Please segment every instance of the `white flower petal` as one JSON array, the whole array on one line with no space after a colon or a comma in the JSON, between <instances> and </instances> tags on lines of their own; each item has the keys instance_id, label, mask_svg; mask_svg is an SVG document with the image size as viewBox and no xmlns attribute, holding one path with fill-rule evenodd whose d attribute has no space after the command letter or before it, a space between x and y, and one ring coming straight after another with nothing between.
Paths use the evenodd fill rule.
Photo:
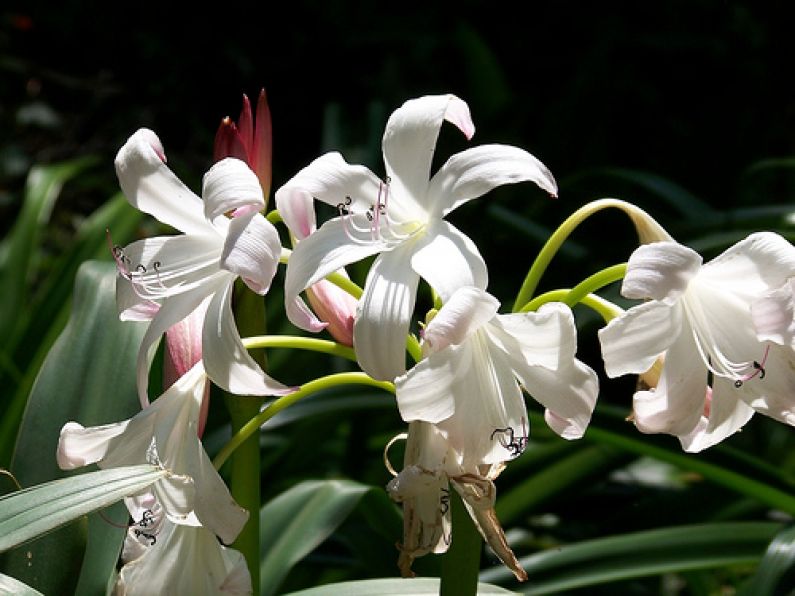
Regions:
<instances>
[{"instance_id":1,"label":"white flower petal","mask_svg":"<svg viewBox=\"0 0 795 596\"><path fill-rule=\"evenodd\" d=\"M310 331L319 331L325 327L306 306L299 296L301 292L321 279L347 265L372 255L384 249L386 245L380 242L373 242L368 237L360 238L354 235L352 226L367 219L363 216L355 216L351 218L336 218L328 221L314 233L297 244L288 261L285 283L285 306L289 320L298 327Z\"/></svg>"},{"instance_id":2,"label":"white flower petal","mask_svg":"<svg viewBox=\"0 0 795 596\"><path fill-rule=\"evenodd\" d=\"M642 245L633 252L629 260L621 291L623 296L633 299L643 299L650 298L672 303L686 290L691 279L698 273L702 263L702 257L691 249L675 242L657 242Z\"/></svg>"},{"instance_id":3,"label":"white flower petal","mask_svg":"<svg viewBox=\"0 0 795 596\"><path fill-rule=\"evenodd\" d=\"M692 453L701 451L722 441L742 428L753 415L754 410L740 399L737 390L732 382L724 379L716 379L713 385L712 397L706 424L699 424L692 433L679 437L684 450Z\"/></svg>"},{"instance_id":4,"label":"white flower petal","mask_svg":"<svg viewBox=\"0 0 795 596\"><path fill-rule=\"evenodd\" d=\"M166 165L161 143L155 133L147 129L141 129L132 135L118 153L115 160L115 167L122 190L128 201L136 208L155 217L160 221L188 234L207 234L213 227L203 216L203 204L200 198L187 188Z\"/></svg>"},{"instance_id":5,"label":"white flower petal","mask_svg":"<svg viewBox=\"0 0 795 596\"><path fill-rule=\"evenodd\" d=\"M211 295L225 284L231 284L231 274L220 271L213 276L205 280L202 284L191 290L170 298L164 302L157 314L150 323L140 345L137 361L137 386L142 405L146 406L148 402L148 383L151 360L157 345L164 333L175 324L189 316L203 301L207 297Z\"/></svg>"},{"instance_id":6,"label":"white flower petal","mask_svg":"<svg viewBox=\"0 0 795 596\"><path fill-rule=\"evenodd\" d=\"M410 258L413 247L411 242L405 242L391 251L383 253L375 260L368 274L363 294L359 302L357 315L354 325L354 344L359 364L364 371L375 379L391 381L406 372L406 344L411 316L414 310L416 293L419 277L410 267ZM299 248L310 239L299 244Z\"/></svg>"},{"instance_id":7,"label":"white flower petal","mask_svg":"<svg viewBox=\"0 0 795 596\"><path fill-rule=\"evenodd\" d=\"M440 219L432 222L417 241L415 251L411 257L412 268L433 287L443 301L447 301L457 289L466 286L474 286L484 290L487 286L488 280L486 265L475 244L466 236L446 221Z\"/></svg>"},{"instance_id":8,"label":"white flower petal","mask_svg":"<svg viewBox=\"0 0 795 596\"><path fill-rule=\"evenodd\" d=\"M234 217L230 222L227 237L219 263L221 267L241 277L252 290L261 295L267 294L277 269L281 252L281 242L274 226L258 213ZM259 189L259 184L255 176L255 182Z\"/></svg>"},{"instance_id":9,"label":"white flower petal","mask_svg":"<svg viewBox=\"0 0 795 596\"><path fill-rule=\"evenodd\" d=\"M512 459L520 454L526 446L529 427L525 403L510 366L501 351L490 348L487 334L479 332L472 336L461 348L472 353L466 361L470 364L459 375L452 390L455 401L455 414L437 425L445 435L452 448L460 454L465 468L475 465L498 463Z\"/></svg>"},{"instance_id":10,"label":"white flower petal","mask_svg":"<svg viewBox=\"0 0 795 596\"><path fill-rule=\"evenodd\" d=\"M121 272L135 286L132 290L137 296L139 302L145 300L157 300L195 289L219 269L218 263L222 247L221 237L215 235L178 235L148 238L134 242L122 249L119 259L126 269Z\"/></svg>"},{"instance_id":11,"label":"white flower petal","mask_svg":"<svg viewBox=\"0 0 795 596\"><path fill-rule=\"evenodd\" d=\"M795 346L795 288L794 283L791 279L784 286L774 289L752 302L750 306L750 311L754 328L760 341L768 340L777 344L787 346Z\"/></svg>"},{"instance_id":12,"label":"white flower petal","mask_svg":"<svg viewBox=\"0 0 795 596\"><path fill-rule=\"evenodd\" d=\"M438 423L454 414L455 402L453 391L456 380L472 366L470 350L455 345L442 351L432 354L418 363L405 374L395 379L396 399L402 419L407 422L419 420L431 423Z\"/></svg>"},{"instance_id":13,"label":"white flower petal","mask_svg":"<svg viewBox=\"0 0 795 596\"><path fill-rule=\"evenodd\" d=\"M61 430L57 449L57 461L60 468L64 470L69 470L85 466L103 459L106 455L112 439L122 434L126 429L129 421L118 422L101 426L86 428L75 422L67 422Z\"/></svg>"},{"instance_id":14,"label":"white flower petal","mask_svg":"<svg viewBox=\"0 0 795 596\"><path fill-rule=\"evenodd\" d=\"M786 239L772 232L758 232L751 235L731 247L703 267L700 277L718 284L725 290L729 290L742 296L758 296L773 288L781 287L790 277L795 276L795 248Z\"/></svg>"},{"instance_id":15,"label":"white flower petal","mask_svg":"<svg viewBox=\"0 0 795 596\"><path fill-rule=\"evenodd\" d=\"M698 424L704 410L707 391L707 369L701 358L689 329L686 328L680 333L666 353L665 363L657 387L647 391L636 392L633 398L634 422L637 428L643 433L666 433L682 437L691 432Z\"/></svg>"},{"instance_id":16,"label":"white flower petal","mask_svg":"<svg viewBox=\"0 0 795 596\"><path fill-rule=\"evenodd\" d=\"M651 301L634 307L612 320L598 332L606 374L612 378L627 374L639 374L647 371L661 354L670 347L673 341L680 332L682 324L682 308L678 305L670 306L658 301Z\"/></svg>"},{"instance_id":17,"label":"white flower petal","mask_svg":"<svg viewBox=\"0 0 795 596\"><path fill-rule=\"evenodd\" d=\"M204 212L207 220L212 221L228 212L233 212L237 215L243 215L259 211L265 208L265 202L260 184L256 175L245 162L239 159L228 157L217 162L204 174L202 188L202 196L204 200Z\"/></svg>"},{"instance_id":18,"label":"white flower petal","mask_svg":"<svg viewBox=\"0 0 795 596\"><path fill-rule=\"evenodd\" d=\"M348 164L339 153L333 152L322 155L300 171L277 191L275 196L277 208L290 229L294 231L301 228L305 214L307 198L314 198L334 207L339 207L353 213L363 213L373 206L378 198L382 183L367 167Z\"/></svg>"},{"instance_id":19,"label":"white flower petal","mask_svg":"<svg viewBox=\"0 0 795 596\"><path fill-rule=\"evenodd\" d=\"M427 212L426 198L429 182L431 164L440 128L444 120L448 120L470 137L474 130L468 107L462 100L452 95L437 95L409 100L392 113L387 123L382 143L385 164L395 198L418 214Z\"/></svg>"},{"instance_id":20,"label":"white flower petal","mask_svg":"<svg viewBox=\"0 0 795 596\"><path fill-rule=\"evenodd\" d=\"M316 230L316 216L314 206L314 197L308 192L285 185L276 192L276 207L282 220L298 241L302 240L311 234Z\"/></svg>"},{"instance_id":21,"label":"white flower petal","mask_svg":"<svg viewBox=\"0 0 795 596\"><path fill-rule=\"evenodd\" d=\"M252 594L252 587L243 556L238 552L220 545L214 535L205 528L184 526L166 523L157 538L157 543L147 550L145 554L123 566L119 573L114 592L128 596L149 596L153 594L205 594L211 596L226 596Z\"/></svg>"},{"instance_id":22,"label":"white flower petal","mask_svg":"<svg viewBox=\"0 0 795 596\"><path fill-rule=\"evenodd\" d=\"M142 297L138 292L134 284L128 279L121 274L117 275L115 287L116 291L116 302L120 320L125 321L149 321L156 315L160 307L159 303Z\"/></svg>"},{"instance_id":23,"label":"white flower petal","mask_svg":"<svg viewBox=\"0 0 795 596\"><path fill-rule=\"evenodd\" d=\"M552 175L544 164L528 152L513 146L494 144L475 147L453 155L436 173L431 180L428 192L428 209L435 217L443 217L467 201L481 196L499 186L527 181L533 182L554 197L557 193L557 185Z\"/></svg>"},{"instance_id":24,"label":"white flower petal","mask_svg":"<svg viewBox=\"0 0 795 596\"><path fill-rule=\"evenodd\" d=\"M462 287L449 298L430 323L425 327L423 335L425 345L430 347L431 351L435 352L443 349L451 344L455 345L460 344L481 327L494 317L499 307L499 302L492 296L481 289L474 287Z\"/></svg>"},{"instance_id":25,"label":"white flower petal","mask_svg":"<svg viewBox=\"0 0 795 596\"><path fill-rule=\"evenodd\" d=\"M497 315L487 328L491 341L502 350L517 371L529 366L541 366L553 371L563 366L568 366L573 359L576 351L576 331L571 309L562 303L546 303L536 312Z\"/></svg>"},{"instance_id":26,"label":"white flower petal","mask_svg":"<svg viewBox=\"0 0 795 596\"><path fill-rule=\"evenodd\" d=\"M201 521L202 526L206 527L219 537L225 544L230 544L236 539L249 517L248 511L239 506L230 493L228 488L215 469L200 441L192 441L192 451L190 444L186 445L186 451L191 450L186 455L189 459L186 463L186 468L190 470L196 486L196 495L194 505L195 516Z\"/></svg>"},{"instance_id":27,"label":"white flower petal","mask_svg":"<svg viewBox=\"0 0 795 596\"><path fill-rule=\"evenodd\" d=\"M152 487L152 491L156 499L162 506L167 518L174 523L192 526L198 525L193 514L195 501L198 491L193 478L188 475L170 474L155 483Z\"/></svg>"},{"instance_id":28,"label":"white flower petal","mask_svg":"<svg viewBox=\"0 0 795 596\"><path fill-rule=\"evenodd\" d=\"M204 366L210 379L221 388L236 395L283 395L293 390L265 374L249 354L243 345L236 325L231 305L233 284L231 279L221 287L217 289L207 309L202 337Z\"/></svg>"},{"instance_id":29,"label":"white flower petal","mask_svg":"<svg viewBox=\"0 0 795 596\"><path fill-rule=\"evenodd\" d=\"M770 345L760 363L764 371L764 376L760 373L744 383L738 391L738 397L757 411L786 424L795 425L795 375L791 374L795 366L795 353L790 346Z\"/></svg>"}]
</instances>

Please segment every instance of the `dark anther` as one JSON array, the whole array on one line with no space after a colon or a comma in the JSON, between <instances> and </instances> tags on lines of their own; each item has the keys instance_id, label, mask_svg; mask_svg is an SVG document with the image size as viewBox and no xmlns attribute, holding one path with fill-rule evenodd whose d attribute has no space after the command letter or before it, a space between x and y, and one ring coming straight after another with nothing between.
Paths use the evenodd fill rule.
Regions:
<instances>
[{"instance_id":1,"label":"dark anther","mask_svg":"<svg viewBox=\"0 0 795 596\"><path fill-rule=\"evenodd\" d=\"M760 379L764 379L766 374L766 370L765 369L761 364L754 360L753 365L754 369L758 370L760 372L759 377Z\"/></svg>"},{"instance_id":2,"label":"dark anther","mask_svg":"<svg viewBox=\"0 0 795 596\"><path fill-rule=\"evenodd\" d=\"M743 383L743 381L738 379L734 383L735 388L739 388L742 387Z\"/></svg>"},{"instance_id":3,"label":"dark anther","mask_svg":"<svg viewBox=\"0 0 795 596\"><path fill-rule=\"evenodd\" d=\"M440 511L442 515L446 515L449 510L450 504L450 495L449 488L442 488L441 490L443 494L440 498Z\"/></svg>"}]
</instances>

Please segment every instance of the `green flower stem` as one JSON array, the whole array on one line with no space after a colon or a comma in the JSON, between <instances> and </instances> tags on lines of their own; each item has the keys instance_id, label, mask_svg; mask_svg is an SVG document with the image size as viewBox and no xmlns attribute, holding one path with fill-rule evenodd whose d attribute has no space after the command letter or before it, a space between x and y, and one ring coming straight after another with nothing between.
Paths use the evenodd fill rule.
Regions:
<instances>
[{"instance_id":1,"label":"green flower stem","mask_svg":"<svg viewBox=\"0 0 795 596\"><path fill-rule=\"evenodd\" d=\"M440 580L440 596L474 596L477 592L478 577L480 568L480 560L483 541L457 491L451 490L450 495L452 539L448 551L442 558Z\"/></svg>"},{"instance_id":2,"label":"green flower stem","mask_svg":"<svg viewBox=\"0 0 795 596\"><path fill-rule=\"evenodd\" d=\"M592 275L570 289L560 289L547 292L536 297L525 304L518 312L529 312L536 311L543 304L554 301L563 302L571 307L581 303L597 312L607 322L620 314L623 310L611 302L592 293L623 278L626 272L626 264L619 264L607 268Z\"/></svg>"},{"instance_id":3,"label":"green flower stem","mask_svg":"<svg viewBox=\"0 0 795 596\"><path fill-rule=\"evenodd\" d=\"M256 415L252 417L234 433L232 437L216 456L213 461L214 467L219 470L226 461L247 439L257 437L257 430L268 420L289 406L312 394L338 386L355 384L373 386L394 393L394 386L391 382L377 381L362 372L344 372L326 376L306 383L295 391L277 399ZM245 402L249 398L238 398L238 401Z\"/></svg>"},{"instance_id":4,"label":"green flower stem","mask_svg":"<svg viewBox=\"0 0 795 596\"><path fill-rule=\"evenodd\" d=\"M230 491L237 503L249 512L249 518L232 546L244 555L252 580L252 585L259 585L259 536L260 532L258 512L261 506L260 475L261 461L259 438L255 435L240 442L230 463ZM244 427L247 422L260 411L263 400L257 397L241 398L237 396L226 394L225 399L230 416L233 433Z\"/></svg>"},{"instance_id":5,"label":"green flower stem","mask_svg":"<svg viewBox=\"0 0 795 596\"><path fill-rule=\"evenodd\" d=\"M590 216L606 208L617 208L625 212L634 223L642 242L653 240L671 239L669 235L657 222L642 210L630 203L616 199L607 198L590 202L579 209L567 218L549 238L539 253L531 267L520 289L514 304L513 312L518 312L520 308L531 300L542 276L554 256L575 228Z\"/></svg>"},{"instance_id":6,"label":"green flower stem","mask_svg":"<svg viewBox=\"0 0 795 596\"><path fill-rule=\"evenodd\" d=\"M247 349L268 348L288 348L299 349L318 352L342 357L352 361L356 362L356 356L354 350L347 346L328 340L299 336L255 336L243 338L243 344Z\"/></svg>"}]
</instances>

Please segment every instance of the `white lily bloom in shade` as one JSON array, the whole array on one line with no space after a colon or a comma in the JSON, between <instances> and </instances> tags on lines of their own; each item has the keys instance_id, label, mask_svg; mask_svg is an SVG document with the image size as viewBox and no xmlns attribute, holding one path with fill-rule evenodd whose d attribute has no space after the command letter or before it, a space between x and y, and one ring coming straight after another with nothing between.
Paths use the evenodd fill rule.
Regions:
<instances>
[{"instance_id":1,"label":"white lily bloom in shade","mask_svg":"<svg viewBox=\"0 0 795 596\"><path fill-rule=\"evenodd\" d=\"M497 315L498 301L483 290L473 287L459 288L424 329L424 350L429 355L395 382L398 407L404 421L421 420L433 423L444 433L453 449L482 464L495 464L517 457L526 447L529 425L521 387L546 408L545 418L550 427L563 438L574 439L582 436L591 418L598 391L598 380L595 372L576 358L576 331L571 310L561 303L547 303L537 312Z\"/></svg>"},{"instance_id":2,"label":"white lily bloom in shade","mask_svg":"<svg viewBox=\"0 0 795 596\"><path fill-rule=\"evenodd\" d=\"M265 295L277 269L282 247L276 229L257 211L265 206L262 191L256 176L243 161L227 158L213 165L203 178L203 200L190 191L165 164L165 154L158 138L151 130L141 129L132 136L117 154L115 164L122 191L133 206L184 233L180 235L148 238L114 250L120 272L117 284L117 298L121 319L152 320L141 344L138 359L138 385L142 403L147 403L146 391L151 357L163 333L207 301L202 337L204 366L212 381L229 392L246 395L277 395L287 393L291 390L266 375L244 348L235 323L231 305L233 282L240 276L253 291Z\"/></svg>"},{"instance_id":3,"label":"white lily bloom in shade","mask_svg":"<svg viewBox=\"0 0 795 596\"><path fill-rule=\"evenodd\" d=\"M248 595L253 593L251 578L243 555L235 550L222 546L208 528L178 525L160 517L151 509L141 509L139 516L133 515L134 523L128 531L122 556L123 566L119 572L113 594L128 596L157 596L164 594Z\"/></svg>"},{"instance_id":4,"label":"white lily bloom in shade","mask_svg":"<svg viewBox=\"0 0 795 596\"><path fill-rule=\"evenodd\" d=\"M508 544L494 509L496 494L494 480L503 468L503 464L479 465L461 453L456 453L435 425L419 421L409 423L403 470L399 474L389 467L394 476L386 487L391 498L402 505L404 518L403 543L399 545L398 567L404 577L413 577L412 564L416 558L432 552L438 554L446 552L451 542L450 484L459 493L473 521L485 540L501 560L515 575L519 581L525 581L527 576Z\"/></svg>"},{"instance_id":5,"label":"white lily bloom in shade","mask_svg":"<svg viewBox=\"0 0 795 596\"><path fill-rule=\"evenodd\" d=\"M153 484L152 493L171 522L186 525L203 525L220 537L227 545L235 539L248 518L248 512L235 503L227 487L214 468L197 435L197 427L206 378L200 361L160 397L131 419L118 423L86 428L75 422L68 422L61 431L57 452L57 462L62 469L68 470L95 463L102 469L146 463L161 465L173 474Z\"/></svg>"},{"instance_id":6,"label":"white lily bloom in shade","mask_svg":"<svg viewBox=\"0 0 795 596\"><path fill-rule=\"evenodd\" d=\"M384 182L365 167L347 164L338 153L327 153L308 165L276 192L277 204L300 205L299 201L285 201L286 195L301 194L337 207L341 215L324 223L319 230L298 244L288 263L285 290L287 315L295 325L314 332L323 327L298 294L346 264L380 253L368 274L354 326L354 342L360 366L375 379L392 380L405 372L405 344L420 276L427 281L445 302L461 286L487 287L487 273L484 261L471 240L442 218L459 206L503 184L532 181L554 196L558 189L547 167L526 151L507 145L483 145L454 154L431 178L431 164L440 127L445 120L455 125L469 140L475 132L467 104L451 94L410 99L392 114L386 126L382 144L386 173Z\"/></svg>"},{"instance_id":7,"label":"white lily bloom in shade","mask_svg":"<svg viewBox=\"0 0 795 596\"><path fill-rule=\"evenodd\" d=\"M646 372L662 355L664 362L657 387L635 393L633 421L642 432L677 435L686 451L697 452L715 444L739 430L756 411L795 426L795 378L792 374L795 358L791 343L793 326L790 280L795 274L795 248L781 236L768 232L754 233L704 265L699 254L675 242L660 242L641 246L630 256L621 294L630 299L650 299L614 319L599 332L606 371L609 377Z\"/></svg>"}]
</instances>

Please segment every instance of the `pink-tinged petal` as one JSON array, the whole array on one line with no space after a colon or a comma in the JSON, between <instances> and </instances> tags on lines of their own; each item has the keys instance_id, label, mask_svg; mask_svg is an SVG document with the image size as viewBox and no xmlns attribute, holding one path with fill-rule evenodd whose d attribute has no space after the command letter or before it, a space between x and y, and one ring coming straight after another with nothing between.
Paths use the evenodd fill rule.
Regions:
<instances>
[{"instance_id":1,"label":"pink-tinged petal","mask_svg":"<svg viewBox=\"0 0 795 596\"><path fill-rule=\"evenodd\" d=\"M439 95L427 96L407 101L391 115L387 123L382 143L387 174L393 187L393 193L407 208L420 212L428 211L425 206L432 160L441 126L447 119L469 137L475 133L467 104L453 95Z\"/></svg>"},{"instance_id":2,"label":"pink-tinged petal","mask_svg":"<svg viewBox=\"0 0 795 596\"><path fill-rule=\"evenodd\" d=\"M215 292L207 310L203 332L203 360L207 374L214 383L226 391L238 395L284 395L294 390L267 376L249 354L243 345L236 325L231 305L233 282L229 280Z\"/></svg>"},{"instance_id":3,"label":"pink-tinged petal","mask_svg":"<svg viewBox=\"0 0 795 596\"><path fill-rule=\"evenodd\" d=\"M276 199L276 203L279 214L284 222L298 241L302 240L311 234L316 230L316 217L314 207L314 198L309 194L305 192L277 192Z\"/></svg>"},{"instance_id":4,"label":"pink-tinged petal","mask_svg":"<svg viewBox=\"0 0 795 596\"><path fill-rule=\"evenodd\" d=\"M406 372L406 343L410 321L414 308L419 277L410 266L412 243L407 241L388 252L384 252L376 258L368 274L354 327L354 345L360 366L368 374L377 380L391 381ZM309 242L310 238L299 244L298 249Z\"/></svg>"},{"instance_id":5,"label":"pink-tinged petal","mask_svg":"<svg viewBox=\"0 0 795 596\"><path fill-rule=\"evenodd\" d=\"M500 304L494 297L477 287L462 287L449 298L430 323L425 327L423 335L425 345L429 347L432 352L437 352L452 344L457 345L462 343L471 335L493 318L496 314Z\"/></svg>"},{"instance_id":6,"label":"pink-tinged petal","mask_svg":"<svg viewBox=\"0 0 795 596\"><path fill-rule=\"evenodd\" d=\"M204 175L202 193L204 201L204 210L206 218L211 222L229 212L233 212L237 216L257 212L266 207L261 187L255 174L243 161L233 158L225 158L212 166Z\"/></svg>"},{"instance_id":7,"label":"pink-tinged petal","mask_svg":"<svg viewBox=\"0 0 795 596\"><path fill-rule=\"evenodd\" d=\"M280 213L285 212L290 219L290 204L298 200L291 195L300 194L314 198L332 206L354 213L364 213L377 202L382 186L381 182L367 167L347 164L339 153L334 152L322 155L300 171L276 192L276 206Z\"/></svg>"},{"instance_id":8,"label":"pink-tinged petal","mask_svg":"<svg viewBox=\"0 0 795 596\"><path fill-rule=\"evenodd\" d=\"M202 345L201 341L204 318L210 298L208 296L191 314L168 329L165 334L164 369L164 389L169 387L192 368L198 362L202 360Z\"/></svg>"},{"instance_id":9,"label":"pink-tinged petal","mask_svg":"<svg viewBox=\"0 0 795 596\"><path fill-rule=\"evenodd\" d=\"M133 284L132 290L136 295L139 303L145 300L158 300L190 291L203 284L205 279L218 272L218 260L222 249L221 238L216 234L208 235L186 235L162 236L137 240L119 251L120 272ZM129 293L122 297L128 305ZM126 294L129 289L121 288Z\"/></svg>"},{"instance_id":10,"label":"pink-tinged petal","mask_svg":"<svg viewBox=\"0 0 795 596\"><path fill-rule=\"evenodd\" d=\"M632 254L629 260L621 292L623 296L633 299L644 299L649 298L672 303L679 298L686 289L691 279L698 273L702 263L702 257L691 249L675 242L656 242L639 246Z\"/></svg>"},{"instance_id":11,"label":"pink-tinged petal","mask_svg":"<svg viewBox=\"0 0 795 596\"><path fill-rule=\"evenodd\" d=\"M528 152L513 146L494 144L478 146L453 155L436 173L430 181L426 206L428 211L439 217L443 217L467 201L481 196L493 189L502 185L523 182L533 182L552 196L557 196L557 185L553 176L544 164Z\"/></svg>"},{"instance_id":12,"label":"pink-tinged petal","mask_svg":"<svg viewBox=\"0 0 795 596\"><path fill-rule=\"evenodd\" d=\"M743 383L742 388L735 388L738 398L742 400L756 411L788 425L795 426L795 375L791 374L795 366L795 351L789 346L765 345L766 350L763 358L759 363L764 371L764 376L760 373Z\"/></svg>"},{"instance_id":13,"label":"pink-tinged petal","mask_svg":"<svg viewBox=\"0 0 795 596\"><path fill-rule=\"evenodd\" d=\"M740 430L750 419L755 410L739 399L739 394L732 381L719 378L714 381L712 392L712 397L709 409L709 415L706 420L706 424L700 423L692 432L679 437L684 450L692 453L699 452L720 442Z\"/></svg>"},{"instance_id":14,"label":"pink-tinged petal","mask_svg":"<svg viewBox=\"0 0 795 596\"><path fill-rule=\"evenodd\" d=\"M727 250L704 266L699 277L719 284L721 288L745 297L758 297L771 289L780 287L795 275L795 247L782 237L772 232L759 232L750 235Z\"/></svg>"},{"instance_id":15,"label":"pink-tinged petal","mask_svg":"<svg viewBox=\"0 0 795 596\"><path fill-rule=\"evenodd\" d=\"M351 263L356 262L377 253L387 247L385 243L371 240L368 232L357 233L356 230L367 222L366 217L362 215L331 219L318 230L297 244L288 261L285 282L285 307L289 320L298 327L309 331L316 332L326 327L306 306L299 294L320 280Z\"/></svg>"},{"instance_id":16,"label":"pink-tinged petal","mask_svg":"<svg viewBox=\"0 0 795 596\"><path fill-rule=\"evenodd\" d=\"M230 222L227 237L219 263L221 267L241 277L252 290L261 295L266 294L276 273L282 248L278 233L273 225L258 213L233 218Z\"/></svg>"},{"instance_id":17,"label":"pink-tinged petal","mask_svg":"<svg viewBox=\"0 0 795 596\"><path fill-rule=\"evenodd\" d=\"M795 346L795 284L791 279L783 286L772 290L752 302L750 306L750 311L754 328L760 341L770 341L779 345L790 346Z\"/></svg>"},{"instance_id":18,"label":"pink-tinged petal","mask_svg":"<svg viewBox=\"0 0 795 596\"><path fill-rule=\"evenodd\" d=\"M689 328L685 328L675 339L666 354L664 367L657 387L649 390L636 392L633 399L633 422L640 431L646 433L666 433L681 437L693 431L699 422L704 409L707 386L707 369L701 358Z\"/></svg>"},{"instance_id":19,"label":"pink-tinged petal","mask_svg":"<svg viewBox=\"0 0 795 596\"><path fill-rule=\"evenodd\" d=\"M305 290L310 304L320 320L327 324L326 330L337 342L350 347L353 347L353 328L356 311L358 304L358 300L334 284L326 280L321 280ZM340 270L340 274L344 274L344 270Z\"/></svg>"},{"instance_id":20,"label":"pink-tinged petal","mask_svg":"<svg viewBox=\"0 0 795 596\"><path fill-rule=\"evenodd\" d=\"M125 431L129 421L119 422L96 427L86 428L75 422L69 422L64 425L60 434L57 450L57 461L60 468L64 470L70 470L98 462L106 456L111 440L120 435Z\"/></svg>"},{"instance_id":21,"label":"pink-tinged petal","mask_svg":"<svg viewBox=\"0 0 795 596\"><path fill-rule=\"evenodd\" d=\"M417 241L415 250L411 257L412 268L437 292L443 301L447 301L458 288L469 286L485 289L488 283L488 275L485 263L475 244L466 236L446 221L439 219L432 222Z\"/></svg>"},{"instance_id":22,"label":"pink-tinged petal","mask_svg":"<svg viewBox=\"0 0 795 596\"><path fill-rule=\"evenodd\" d=\"M627 374L640 374L650 369L659 356L668 349L679 334L682 327L682 310L679 305L670 306L661 302L651 301L633 307L621 315L613 319L598 332L606 372L609 377L613 378ZM700 363L702 358L697 354L697 358Z\"/></svg>"},{"instance_id":23,"label":"pink-tinged petal","mask_svg":"<svg viewBox=\"0 0 795 596\"><path fill-rule=\"evenodd\" d=\"M166 165L161 143L155 133L147 129L139 129L125 144L119 151L115 160L115 167L122 190L128 201L136 208L155 217L162 222L187 234L206 234L211 227L204 217L202 200L186 187Z\"/></svg>"},{"instance_id":24,"label":"pink-tinged petal","mask_svg":"<svg viewBox=\"0 0 795 596\"><path fill-rule=\"evenodd\" d=\"M406 373L395 379L396 399L402 419L407 422L419 420L431 423L438 423L452 416L455 411L455 399L453 393L456 381L472 366L470 350L458 346L454 346L441 352L434 353L422 360Z\"/></svg>"},{"instance_id":25,"label":"pink-tinged petal","mask_svg":"<svg viewBox=\"0 0 795 596\"><path fill-rule=\"evenodd\" d=\"M157 314L152 320L142 340L137 359L137 384L140 399L143 407L148 406L148 383L151 359L159 341L164 333L175 324L187 317L209 296L213 295L218 289L231 282L231 275L226 272L218 272L212 277L207 279L204 284L198 286L178 296L173 297L165 301Z\"/></svg>"},{"instance_id":26,"label":"pink-tinged petal","mask_svg":"<svg viewBox=\"0 0 795 596\"><path fill-rule=\"evenodd\" d=\"M116 279L116 302L120 320L125 321L149 321L156 315L159 310L160 306L157 302L141 297L134 286L129 279L120 274Z\"/></svg>"}]
</instances>

